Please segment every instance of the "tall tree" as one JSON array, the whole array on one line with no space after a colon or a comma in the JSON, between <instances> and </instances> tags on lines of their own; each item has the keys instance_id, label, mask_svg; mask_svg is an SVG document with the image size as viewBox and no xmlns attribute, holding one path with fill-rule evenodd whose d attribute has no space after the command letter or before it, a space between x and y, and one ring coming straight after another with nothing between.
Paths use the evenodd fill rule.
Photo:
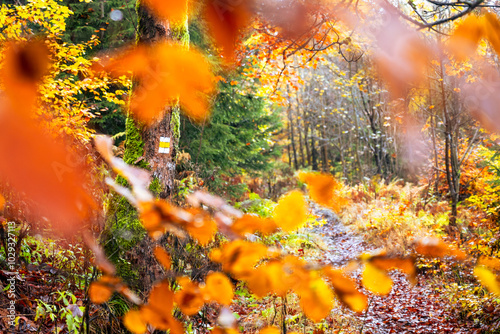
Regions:
<instances>
[{"instance_id":1,"label":"tall tree","mask_svg":"<svg viewBox=\"0 0 500 334\"><path fill-rule=\"evenodd\" d=\"M180 119L178 106L167 106L164 111L164 115L161 120L148 127L136 123L132 118L128 117L126 126L125 161L132 164L140 163L147 166L151 171L157 186L156 190L161 198L168 198L172 193L174 188L175 158L180 134L179 129ZM150 44L166 40L182 43L188 48L189 40L187 6L186 1L186 16L181 22L171 22L159 19L151 9L147 7L143 0L138 0L137 5L138 26L137 33L137 43L142 44ZM142 85L152 84L143 82Z\"/></svg>"}]
</instances>

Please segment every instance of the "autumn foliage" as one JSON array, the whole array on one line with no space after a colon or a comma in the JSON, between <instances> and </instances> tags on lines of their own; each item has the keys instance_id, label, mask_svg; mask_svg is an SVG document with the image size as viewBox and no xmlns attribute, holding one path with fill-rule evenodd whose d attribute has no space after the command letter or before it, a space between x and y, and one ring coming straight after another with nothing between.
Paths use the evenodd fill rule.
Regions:
<instances>
[{"instance_id":1,"label":"autumn foliage","mask_svg":"<svg viewBox=\"0 0 500 334\"><path fill-rule=\"evenodd\" d=\"M361 255L352 265L361 270L360 282L351 277L345 268L335 268L328 264L310 263L277 247L253 240L277 233L290 233L306 226L309 216L309 201L338 212L350 203L342 193L342 183L329 173L303 172L297 176L307 191L293 190L281 196L270 217L262 217L237 210L220 198L199 190L189 195L185 207L178 206L166 200L156 198L149 188L151 177L147 171L127 164L113 153L113 140L105 136L95 136L80 128L72 132L62 125L68 118L78 124L87 116L72 92L84 89L72 80L62 89L61 73L82 76L87 88L100 98L100 90L111 82L129 87L129 78L133 78L135 89L127 103L133 117L146 126L151 126L168 112L167 106L179 106L187 117L202 125L209 117L211 100L216 91L217 77L209 61L200 51L172 42L133 46L88 62L77 60L70 66L62 60L69 53L76 57L83 51L62 49L57 42L57 30L43 39L8 40L2 46L2 106L0 110L0 175L9 187L33 202L38 215L47 218L56 230L69 234L85 229L86 244L95 254L95 263L103 275L91 284L87 293L96 305L108 302L116 291L137 307L124 314L123 323L131 333L145 333L151 328L184 334L184 325L174 314L176 309L188 316L196 315L205 304L220 305L222 315L234 300L234 281L244 282L250 291L260 299L270 295L284 297L294 292L305 316L314 322L320 322L330 314L336 300L354 312L361 313L369 307L369 293L384 296L391 292L394 283L388 273L397 269L413 283L416 277L416 258L452 258L462 262L472 260L467 253L434 236L415 240L411 254L400 256L379 252ZM282 69L276 73L263 73L263 85L279 84L284 72L292 91L300 82L286 67L289 58L311 45L320 49L331 44L340 48L351 43L335 29L313 24L319 16L325 23L333 12L325 10L330 2L294 3L289 13L305 12L304 19L292 24L267 7L257 10L244 1L232 7L230 1L221 1L219 8L210 2L146 0L146 4L161 18L173 22L186 21L187 8L195 7L202 14L227 67L244 62L243 51L236 46L242 31L253 25L258 33L250 42L277 46L249 61L256 65L247 71L248 77L256 77L260 64L281 61ZM191 239L202 246L208 246L217 237L219 242L210 252L210 261L220 264L221 272L209 272L200 282L175 273L170 254L160 246L153 248L154 256L166 273L166 277L155 285L145 300L141 300L116 273L116 268L108 260L86 227L98 205L94 163L102 158L112 171L106 179L107 185L124 198L137 210L140 221L149 238L157 242L165 233ZM488 12L480 16L471 15L460 22L447 45L424 45L417 33L396 20L379 32L372 43L378 47L374 60L393 97L400 99L415 83L421 82L426 67L437 54L447 52L458 61L471 57L482 38L487 39L496 52L500 52L499 21L495 14ZM474 275L492 293L500 296L500 288L495 270L500 268L498 258L482 256L474 269ZM477 120L498 131L498 112L494 108L495 96L474 109ZM336 13L344 26L354 26L359 19L340 10ZM221 322L213 333L237 333L234 322ZM92 144L101 156L85 156ZM274 334L280 332L275 328L264 328L259 333ZM68 91L70 103L62 104L60 95ZM59 106L63 115L51 112L51 105ZM295 49L285 42L290 39L302 47ZM116 101L118 94L114 93L103 98ZM0 211L6 201L0 194ZM59 87L58 93L50 94L52 87ZM122 177L126 182L115 181L114 176Z\"/></svg>"}]
</instances>

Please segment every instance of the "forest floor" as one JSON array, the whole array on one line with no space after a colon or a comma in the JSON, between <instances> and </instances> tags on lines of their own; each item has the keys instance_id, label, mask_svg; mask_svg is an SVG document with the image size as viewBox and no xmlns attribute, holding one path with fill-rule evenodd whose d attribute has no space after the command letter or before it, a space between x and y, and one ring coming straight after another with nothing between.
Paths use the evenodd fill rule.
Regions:
<instances>
[{"instance_id":1,"label":"forest floor","mask_svg":"<svg viewBox=\"0 0 500 334\"><path fill-rule=\"evenodd\" d=\"M414 285L410 283L404 274L393 271L390 275L394 283L391 293L386 296L377 296L365 291L370 297L368 310L358 315L348 311L342 306L336 307L333 312L344 317L346 322L360 326L358 333L373 334L404 333L473 333L477 331L472 328L474 324L462 322L454 313L447 300L441 296L440 292L432 287L429 279L417 274L417 283ZM314 227L311 232L320 236L325 246L322 262L338 267L346 267L350 261L357 259L361 253L375 251L374 247L366 243L362 235L357 232L353 226L345 226L332 211L325 209L315 209L314 213L327 223L320 226ZM359 280L362 272L358 269L351 272L352 276Z\"/></svg>"}]
</instances>

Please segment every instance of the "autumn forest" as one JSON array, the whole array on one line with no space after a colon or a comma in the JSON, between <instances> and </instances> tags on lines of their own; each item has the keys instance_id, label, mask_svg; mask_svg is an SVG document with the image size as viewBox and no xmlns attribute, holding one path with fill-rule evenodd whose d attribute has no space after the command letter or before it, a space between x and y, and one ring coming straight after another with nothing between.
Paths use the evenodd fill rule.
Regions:
<instances>
[{"instance_id":1,"label":"autumn forest","mask_svg":"<svg viewBox=\"0 0 500 334\"><path fill-rule=\"evenodd\" d=\"M0 333L320 334L327 333L500 333L500 3L486 0L2 0L0 18Z\"/></svg>"}]
</instances>

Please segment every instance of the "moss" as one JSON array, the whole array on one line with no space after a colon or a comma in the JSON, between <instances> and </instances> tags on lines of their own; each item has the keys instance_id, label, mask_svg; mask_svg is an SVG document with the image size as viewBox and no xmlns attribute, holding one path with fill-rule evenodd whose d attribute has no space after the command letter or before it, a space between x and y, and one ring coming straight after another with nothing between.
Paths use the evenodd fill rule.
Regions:
<instances>
[{"instance_id":1,"label":"moss","mask_svg":"<svg viewBox=\"0 0 500 334\"><path fill-rule=\"evenodd\" d=\"M184 22L178 24L174 24L171 28L171 35L174 40L179 41L186 47L189 47L190 41L189 32L189 28L188 19L186 15L186 18Z\"/></svg>"},{"instance_id":2,"label":"moss","mask_svg":"<svg viewBox=\"0 0 500 334\"><path fill-rule=\"evenodd\" d=\"M180 137L180 110L179 106L174 106L176 107L172 108L172 113L170 123L174 140L175 148L177 151Z\"/></svg>"},{"instance_id":3,"label":"moss","mask_svg":"<svg viewBox=\"0 0 500 334\"><path fill-rule=\"evenodd\" d=\"M127 117L126 124L126 137L125 144L124 161L128 164L133 165L144 153L144 143L142 137L141 132L135 122L131 117ZM145 162L141 161L138 165L140 167L146 167Z\"/></svg>"}]
</instances>

